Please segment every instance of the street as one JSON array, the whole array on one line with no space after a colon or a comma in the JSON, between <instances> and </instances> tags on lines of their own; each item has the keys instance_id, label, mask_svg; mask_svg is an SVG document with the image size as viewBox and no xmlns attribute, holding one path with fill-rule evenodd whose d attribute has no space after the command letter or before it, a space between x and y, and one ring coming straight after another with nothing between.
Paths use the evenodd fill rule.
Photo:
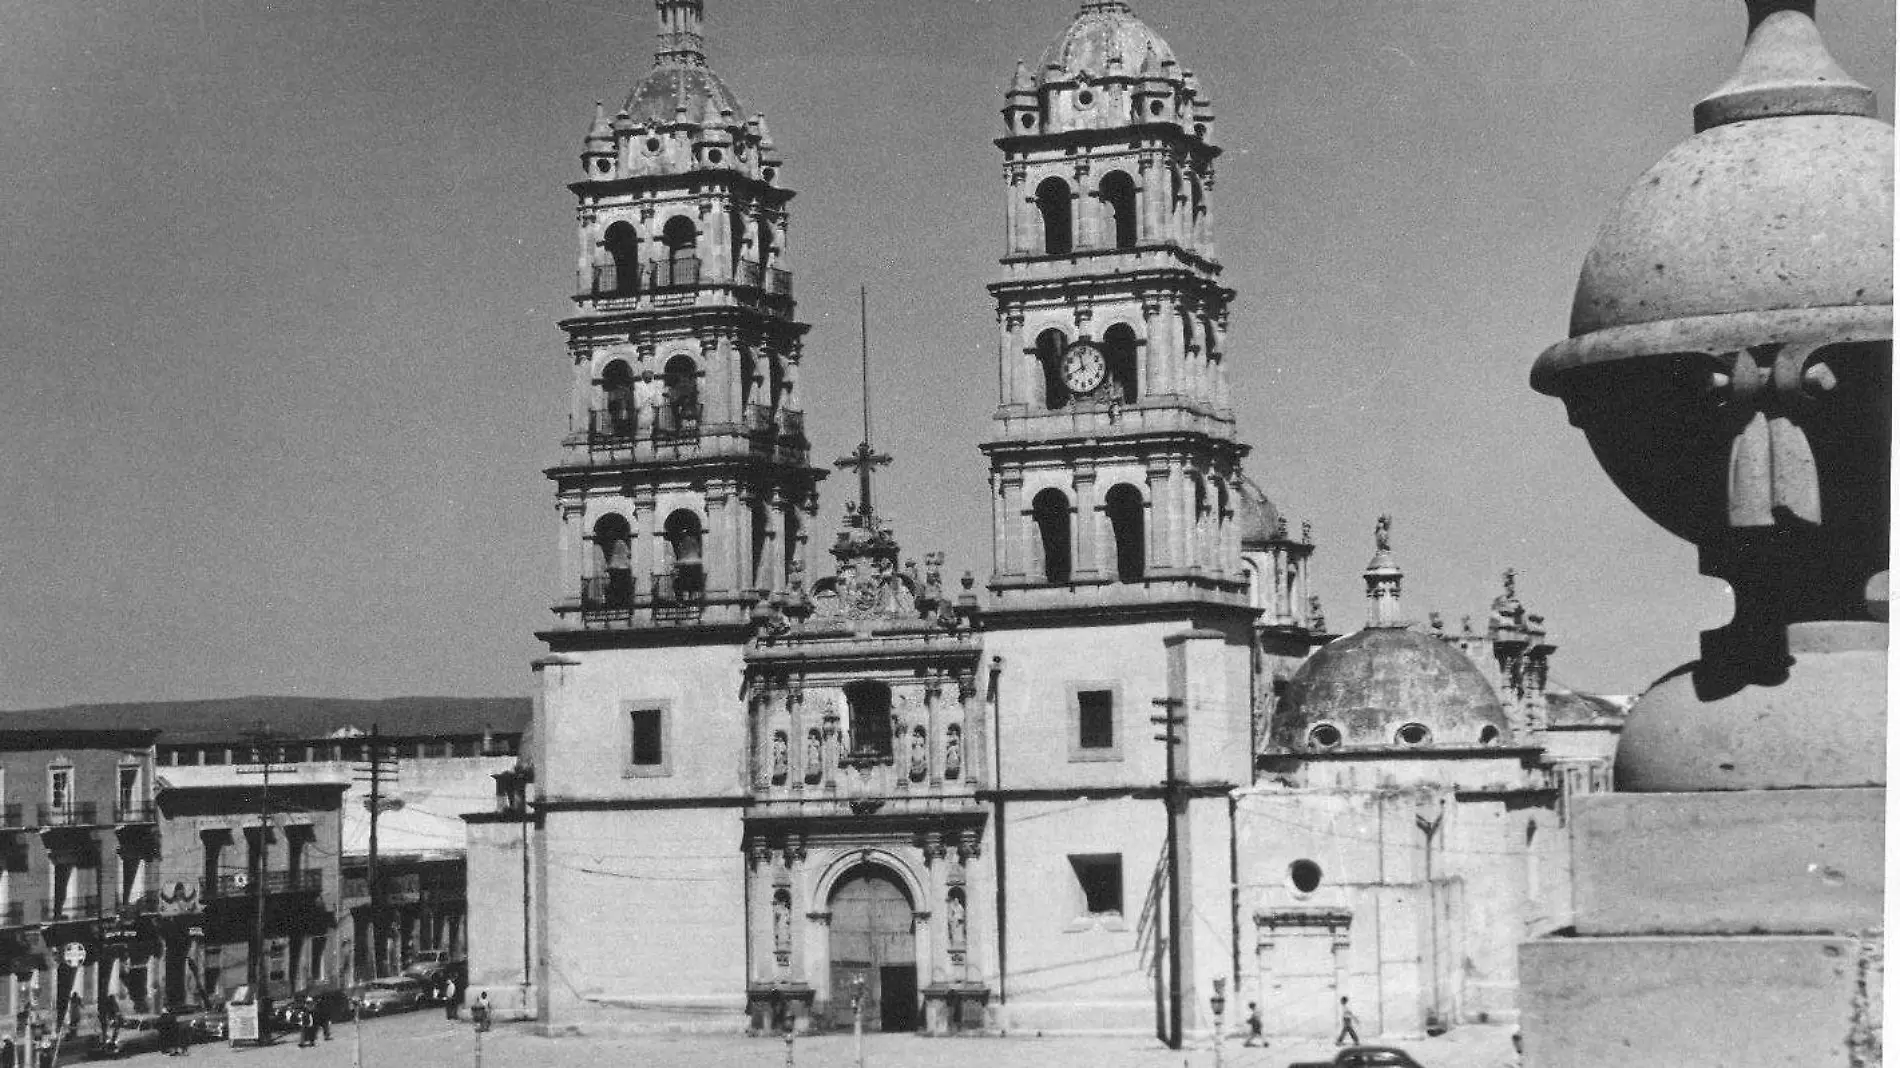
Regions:
<instances>
[{"instance_id":1,"label":"street","mask_svg":"<svg viewBox=\"0 0 1900 1068\"><path fill-rule=\"evenodd\" d=\"M543 1038L529 1024L501 1024L481 1037L480 1061L477 1061L477 1036L468 1020L446 1022L438 1009L369 1020L361 1025L362 1068L583 1068L603 1064L679 1066L679 1068L779 1068L787 1062L784 1042L718 1034L571 1035ZM865 1035L866 1064L871 1068L941 1068L981 1063L985 1068L1205 1068L1214 1064L1213 1051L1204 1044L1170 1052L1150 1039L1136 1037L1037 1038L1034 1037L927 1039L910 1035ZM159 1064L188 1063L192 1068L259 1068L260 1065L298 1065L300 1068L353 1068L355 1025L344 1023L334 1027L334 1040L299 1050L295 1035L281 1037L272 1047L235 1049L223 1042L194 1045L185 1063L154 1052L125 1057L120 1062L156 1068ZM1467 1026L1435 1039L1398 1043L1427 1068L1505 1068L1513 1063L1507 1026ZM1321 1043L1244 1049L1236 1037L1223 1046L1222 1063L1235 1068L1282 1068L1294 1061L1327 1059L1333 1050ZM802 1037L795 1042L795 1064L849 1068L854 1062L854 1039L849 1034Z\"/></svg>"}]
</instances>

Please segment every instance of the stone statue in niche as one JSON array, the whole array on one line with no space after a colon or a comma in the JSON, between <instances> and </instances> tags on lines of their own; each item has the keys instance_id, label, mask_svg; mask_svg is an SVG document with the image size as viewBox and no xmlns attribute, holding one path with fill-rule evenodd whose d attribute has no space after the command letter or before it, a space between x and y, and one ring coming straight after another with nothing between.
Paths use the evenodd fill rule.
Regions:
<instances>
[{"instance_id":1,"label":"stone statue in niche","mask_svg":"<svg viewBox=\"0 0 1900 1068\"><path fill-rule=\"evenodd\" d=\"M789 747L787 735L784 731L775 731L772 738L771 760L771 779L774 785L782 785L787 781L789 770Z\"/></svg>"},{"instance_id":2,"label":"stone statue in niche","mask_svg":"<svg viewBox=\"0 0 1900 1068\"><path fill-rule=\"evenodd\" d=\"M914 782L922 782L927 773L928 745L926 729L921 725L913 728L911 751L909 765L909 777Z\"/></svg>"},{"instance_id":3,"label":"stone statue in niche","mask_svg":"<svg viewBox=\"0 0 1900 1068\"><path fill-rule=\"evenodd\" d=\"M952 890L948 897L947 910L948 944L953 950L962 949L967 943L967 911L962 892L958 890Z\"/></svg>"},{"instance_id":4,"label":"stone statue in niche","mask_svg":"<svg viewBox=\"0 0 1900 1068\"><path fill-rule=\"evenodd\" d=\"M791 905L789 892L780 888L775 894L773 901L773 931L775 952L782 956L788 954L791 946Z\"/></svg>"},{"instance_id":5,"label":"stone statue in niche","mask_svg":"<svg viewBox=\"0 0 1900 1068\"><path fill-rule=\"evenodd\" d=\"M962 777L961 730L960 726L954 724L947 727L944 758L944 777L952 781Z\"/></svg>"},{"instance_id":6,"label":"stone statue in niche","mask_svg":"<svg viewBox=\"0 0 1900 1068\"><path fill-rule=\"evenodd\" d=\"M808 731L806 741L804 779L807 784L817 783L823 776L823 751L821 733L815 728Z\"/></svg>"}]
</instances>

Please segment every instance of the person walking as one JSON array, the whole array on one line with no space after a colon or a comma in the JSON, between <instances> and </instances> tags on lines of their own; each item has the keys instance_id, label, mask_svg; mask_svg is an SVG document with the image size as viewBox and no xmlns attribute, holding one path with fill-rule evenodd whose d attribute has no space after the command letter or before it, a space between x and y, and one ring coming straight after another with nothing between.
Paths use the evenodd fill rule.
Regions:
<instances>
[{"instance_id":1,"label":"person walking","mask_svg":"<svg viewBox=\"0 0 1900 1068\"><path fill-rule=\"evenodd\" d=\"M310 1048L316 1045L318 1031L313 1003L307 999L299 1005L297 1012L297 1020L299 1027L299 1048Z\"/></svg>"},{"instance_id":2,"label":"person walking","mask_svg":"<svg viewBox=\"0 0 1900 1068\"><path fill-rule=\"evenodd\" d=\"M488 991L484 990L478 996L471 1009L471 1014L477 1030L485 1032L490 1030L492 1017L492 1008L490 1003Z\"/></svg>"},{"instance_id":3,"label":"person walking","mask_svg":"<svg viewBox=\"0 0 1900 1068\"><path fill-rule=\"evenodd\" d=\"M1340 999L1340 1007L1341 1029L1336 1041L1336 1045L1343 1045L1347 1043L1349 1035L1352 1044L1356 1045L1360 1043L1361 1039L1356 1026L1357 1022L1347 997L1343 996Z\"/></svg>"},{"instance_id":4,"label":"person walking","mask_svg":"<svg viewBox=\"0 0 1900 1068\"><path fill-rule=\"evenodd\" d=\"M1264 1039L1263 1030L1263 1020L1256 1002L1249 1002L1246 1022L1248 1029L1248 1036L1242 1046L1251 1047L1257 1045L1264 1047L1270 1044Z\"/></svg>"},{"instance_id":5,"label":"person walking","mask_svg":"<svg viewBox=\"0 0 1900 1068\"><path fill-rule=\"evenodd\" d=\"M460 992L453 976L446 978L443 990L443 996L445 1015L445 1019L454 1020L459 1019L459 1005L458 996Z\"/></svg>"},{"instance_id":6,"label":"person walking","mask_svg":"<svg viewBox=\"0 0 1900 1068\"><path fill-rule=\"evenodd\" d=\"M322 997L310 999L309 1008L314 1028L321 1031L323 1040L330 1041L332 1037L331 1032L331 1022L329 1009Z\"/></svg>"}]
</instances>

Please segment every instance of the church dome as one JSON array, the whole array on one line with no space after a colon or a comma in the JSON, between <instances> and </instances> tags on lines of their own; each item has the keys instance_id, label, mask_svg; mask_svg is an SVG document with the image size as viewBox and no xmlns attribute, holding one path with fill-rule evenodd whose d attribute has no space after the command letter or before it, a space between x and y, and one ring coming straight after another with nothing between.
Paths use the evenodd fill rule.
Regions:
<instances>
[{"instance_id":1,"label":"church dome","mask_svg":"<svg viewBox=\"0 0 1900 1068\"><path fill-rule=\"evenodd\" d=\"M637 84L627 98L624 109L635 123L653 122L661 124L673 123L680 108L684 108L688 121L697 122L707 113L709 102L714 113L728 112L736 116L743 113L738 98L710 66L662 61Z\"/></svg>"},{"instance_id":2,"label":"church dome","mask_svg":"<svg viewBox=\"0 0 1900 1068\"><path fill-rule=\"evenodd\" d=\"M1496 693L1476 665L1445 642L1402 626L1373 626L1330 643L1305 662L1293 676L1273 716L1269 744L1276 750L1300 752L1372 748L1417 749L1458 748L1500 744L1509 734L1508 720Z\"/></svg>"},{"instance_id":3,"label":"church dome","mask_svg":"<svg viewBox=\"0 0 1900 1068\"><path fill-rule=\"evenodd\" d=\"M1280 532L1281 515L1275 505L1251 478L1243 475L1236 481L1233 507L1243 549L1265 548Z\"/></svg>"},{"instance_id":4,"label":"church dome","mask_svg":"<svg viewBox=\"0 0 1900 1068\"><path fill-rule=\"evenodd\" d=\"M1105 73L1110 59L1118 59L1125 73L1132 75L1144 69L1160 69L1161 63L1174 61L1174 53L1164 40L1136 16L1125 0L1085 0L1074 20L1062 36L1042 57L1042 71L1056 66L1067 78L1084 73L1096 78Z\"/></svg>"}]
</instances>

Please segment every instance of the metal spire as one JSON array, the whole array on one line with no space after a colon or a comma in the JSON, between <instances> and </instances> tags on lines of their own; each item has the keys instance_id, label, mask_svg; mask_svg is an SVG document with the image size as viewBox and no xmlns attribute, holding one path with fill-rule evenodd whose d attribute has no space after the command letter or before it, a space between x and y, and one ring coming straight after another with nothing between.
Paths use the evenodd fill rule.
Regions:
<instances>
[{"instance_id":1,"label":"metal spire","mask_svg":"<svg viewBox=\"0 0 1900 1068\"><path fill-rule=\"evenodd\" d=\"M863 440L855 451L835 462L840 469L855 469L859 479L859 497L857 512L861 522L873 515L872 475L876 467L888 465L892 458L888 455L876 452L872 445L871 403L867 301L866 286L860 285L861 354Z\"/></svg>"}]
</instances>

